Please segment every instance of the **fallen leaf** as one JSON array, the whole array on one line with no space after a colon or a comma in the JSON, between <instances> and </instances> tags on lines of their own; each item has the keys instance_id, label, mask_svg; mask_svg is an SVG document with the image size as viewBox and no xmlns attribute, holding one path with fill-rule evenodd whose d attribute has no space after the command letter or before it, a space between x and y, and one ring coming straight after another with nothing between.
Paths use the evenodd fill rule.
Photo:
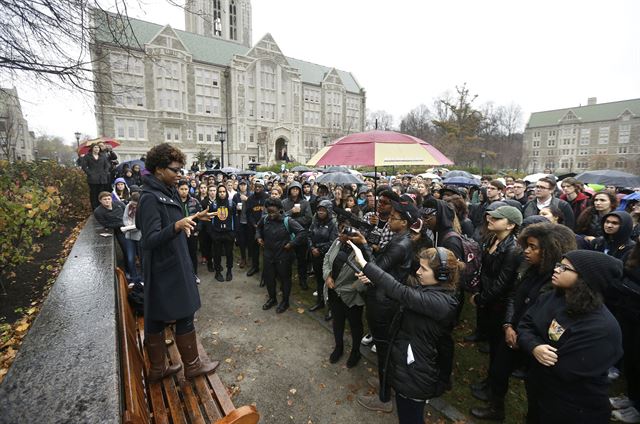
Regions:
<instances>
[{"instance_id":1,"label":"fallen leaf","mask_svg":"<svg viewBox=\"0 0 640 424\"><path fill-rule=\"evenodd\" d=\"M305 310L303 309L305 308L297 308L297 312L300 314L303 314Z\"/></svg>"},{"instance_id":2,"label":"fallen leaf","mask_svg":"<svg viewBox=\"0 0 640 424\"><path fill-rule=\"evenodd\" d=\"M226 358L224 361L227 363L231 363L233 361L232 358Z\"/></svg>"},{"instance_id":3,"label":"fallen leaf","mask_svg":"<svg viewBox=\"0 0 640 424\"><path fill-rule=\"evenodd\" d=\"M288 405L291 406L293 405L293 400L291 399L290 398L287 402Z\"/></svg>"},{"instance_id":4,"label":"fallen leaf","mask_svg":"<svg viewBox=\"0 0 640 424\"><path fill-rule=\"evenodd\" d=\"M239 374L236 378L237 381L242 381L244 379L244 375L243 374Z\"/></svg>"},{"instance_id":5,"label":"fallen leaf","mask_svg":"<svg viewBox=\"0 0 640 424\"><path fill-rule=\"evenodd\" d=\"M293 395L295 395L297 391L297 389L293 388L288 391Z\"/></svg>"}]
</instances>

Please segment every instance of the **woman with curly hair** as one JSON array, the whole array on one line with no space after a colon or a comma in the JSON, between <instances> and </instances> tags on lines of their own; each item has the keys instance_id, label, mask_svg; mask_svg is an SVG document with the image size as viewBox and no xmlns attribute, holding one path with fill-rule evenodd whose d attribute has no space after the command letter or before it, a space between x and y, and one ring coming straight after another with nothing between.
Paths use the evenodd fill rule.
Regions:
<instances>
[{"instance_id":1,"label":"woman with curly hair","mask_svg":"<svg viewBox=\"0 0 640 424\"><path fill-rule=\"evenodd\" d=\"M603 253L585 250L574 250L565 254L562 260L555 265L552 282L555 289L540 296L535 304L525 313L518 327L518 346L529 358L530 365L525 384L528 400L527 423L562 424L608 424L611 411L608 395L610 384L607 371L623 356L620 325L603 303L603 290L623 277L623 265L621 261Z\"/></svg>"},{"instance_id":2,"label":"woman with curly hair","mask_svg":"<svg viewBox=\"0 0 640 424\"><path fill-rule=\"evenodd\" d=\"M196 229L196 220L212 218L206 211L185 217L176 186L182 177L180 172L186 161L185 155L178 149L166 142L155 146L148 151L145 165L150 174L144 177L144 186L136 215L136 222L142 233L141 243L143 252L145 341L150 361L149 380L156 381L176 373L183 367L179 364L167 366L165 362L166 350L164 330L168 322L175 321L176 336L175 340L185 368L184 375L189 378L214 371L219 362L205 363L199 358L194 320L194 315L201 305L195 274L189 253L187 239Z\"/></svg>"},{"instance_id":3,"label":"woman with curly hair","mask_svg":"<svg viewBox=\"0 0 640 424\"><path fill-rule=\"evenodd\" d=\"M568 252L577 248L573 232L566 226L549 223L540 223L527 226L518 237L518 242L522 249L525 260L519 268L514 288L508 296L506 311L502 327L504 331L504 338L497 349L495 361L490 369L487 384L489 391L489 406L472 408L470 413L477 418L500 420L504 419L504 399L508 389L509 379L512 372L525 363L525 359L517 344L518 334L516 330L520 320L529 307L534 304L540 294L551 289L551 279L555 265Z\"/></svg>"}]
</instances>

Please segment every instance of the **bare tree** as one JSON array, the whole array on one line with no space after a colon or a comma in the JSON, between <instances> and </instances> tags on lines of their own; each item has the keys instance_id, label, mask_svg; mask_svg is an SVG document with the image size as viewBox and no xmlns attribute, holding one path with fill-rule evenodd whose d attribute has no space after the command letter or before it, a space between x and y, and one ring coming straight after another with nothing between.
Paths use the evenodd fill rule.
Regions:
<instances>
[{"instance_id":1,"label":"bare tree","mask_svg":"<svg viewBox=\"0 0 640 424\"><path fill-rule=\"evenodd\" d=\"M371 111L367 109L366 116L366 126L365 126L367 130L372 130L376 129L385 131L393 129L393 124L394 120L393 115L383 110Z\"/></svg>"},{"instance_id":2,"label":"bare tree","mask_svg":"<svg viewBox=\"0 0 640 424\"><path fill-rule=\"evenodd\" d=\"M41 82L45 82L65 87L87 89L87 84L91 79L91 58L89 52L89 43L95 31L106 31L111 34L115 44L125 49L142 48L135 38L129 24L126 0L0 0L0 78L15 77L31 77Z\"/></svg>"},{"instance_id":3,"label":"bare tree","mask_svg":"<svg viewBox=\"0 0 640 424\"><path fill-rule=\"evenodd\" d=\"M15 162L16 158L16 146L18 139L18 124L15 112L11 106L5 103L2 112L0 112L0 158L5 158L10 162Z\"/></svg>"},{"instance_id":4,"label":"bare tree","mask_svg":"<svg viewBox=\"0 0 640 424\"><path fill-rule=\"evenodd\" d=\"M407 115L403 117L400 126L400 131L403 133L409 134L424 140L427 141L432 138L433 132L432 120L434 119L431 112L427 106L422 104L410 111Z\"/></svg>"}]
</instances>

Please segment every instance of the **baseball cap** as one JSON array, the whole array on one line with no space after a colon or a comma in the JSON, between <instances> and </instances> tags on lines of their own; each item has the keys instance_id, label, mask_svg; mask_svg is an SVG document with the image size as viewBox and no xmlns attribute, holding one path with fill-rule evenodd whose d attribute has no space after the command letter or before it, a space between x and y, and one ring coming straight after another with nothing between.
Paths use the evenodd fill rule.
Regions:
<instances>
[{"instance_id":1,"label":"baseball cap","mask_svg":"<svg viewBox=\"0 0 640 424\"><path fill-rule=\"evenodd\" d=\"M255 179L254 181L254 185L259 185L257 184L264 186L264 180L262 179Z\"/></svg>"},{"instance_id":2,"label":"baseball cap","mask_svg":"<svg viewBox=\"0 0 640 424\"><path fill-rule=\"evenodd\" d=\"M486 213L495 218L500 219L506 218L510 222L519 226L522 224L523 218L521 212L516 208L512 206L501 206L493 211L489 211Z\"/></svg>"},{"instance_id":3,"label":"baseball cap","mask_svg":"<svg viewBox=\"0 0 640 424\"><path fill-rule=\"evenodd\" d=\"M398 202L392 200L391 203L393 209L399 213L401 217L407 221L410 227L419 217L419 212L415 205L411 202L403 201Z\"/></svg>"}]
</instances>

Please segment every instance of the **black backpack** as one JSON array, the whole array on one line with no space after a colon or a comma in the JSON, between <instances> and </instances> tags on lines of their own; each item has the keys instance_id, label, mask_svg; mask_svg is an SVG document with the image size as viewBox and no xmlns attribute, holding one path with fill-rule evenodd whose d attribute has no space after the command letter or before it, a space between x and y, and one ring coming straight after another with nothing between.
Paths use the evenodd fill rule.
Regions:
<instances>
[{"instance_id":1,"label":"black backpack","mask_svg":"<svg viewBox=\"0 0 640 424\"><path fill-rule=\"evenodd\" d=\"M451 237L456 237L460 239L463 247L465 268L461 276L461 286L465 290L472 293L478 293L480 286L480 276L482 264L482 252L479 244L474 240L465 235L461 235L454 231L451 231L445 235L443 241Z\"/></svg>"}]
</instances>

